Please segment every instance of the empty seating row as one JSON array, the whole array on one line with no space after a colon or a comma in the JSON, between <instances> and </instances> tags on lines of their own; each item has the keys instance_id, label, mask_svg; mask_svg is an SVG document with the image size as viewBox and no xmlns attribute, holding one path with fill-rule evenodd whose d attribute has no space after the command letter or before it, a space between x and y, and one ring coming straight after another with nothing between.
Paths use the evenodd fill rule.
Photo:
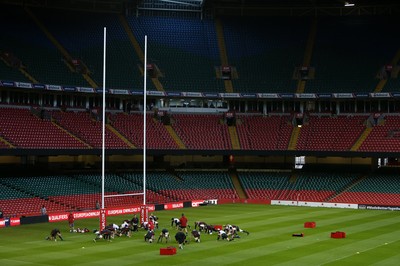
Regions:
<instances>
[{"instance_id":1,"label":"empty seating row","mask_svg":"<svg viewBox=\"0 0 400 266\"><path fill-rule=\"evenodd\" d=\"M362 177L355 173L319 173L305 172L296 175L289 172L263 172L239 171L237 174L241 185L249 199L260 199L323 202L368 204L394 206L400 206L400 189L397 174L381 174L375 173ZM49 213L54 212L74 211L94 209L96 201L101 201L101 191L100 187L102 178L100 174L78 174L74 175L17 177L1 177L0 187L3 192L0 197L0 206L6 216L23 215L40 215L40 206L44 205ZM151 171L146 177L146 202L152 204L190 200L225 199L235 200L240 198L227 171L193 171L187 170L174 173L163 171ZM109 208L143 203L143 172L125 172L117 174L106 174L105 179L105 207Z\"/></svg>"},{"instance_id":2,"label":"empty seating row","mask_svg":"<svg viewBox=\"0 0 400 266\"><path fill-rule=\"evenodd\" d=\"M365 127L365 121L368 117L365 115L361 115L359 116L341 116L335 117L325 116L310 116L308 122L302 126L297 143L296 150L309 150L332 151L349 151L361 135Z\"/></svg>"},{"instance_id":3,"label":"empty seating row","mask_svg":"<svg viewBox=\"0 0 400 266\"><path fill-rule=\"evenodd\" d=\"M243 116L245 115L238 115L237 130L240 143L241 149L246 150L287 150L293 127L290 122L290 116L270 116L270 117L255 115Z\"/></svg>"},{"instance_id":4,"label":"empty seating row","mask_svg":"<svg viewBox=\"0 0 400 266\"><path fill-rule=\"evenodd\" d=\"M359 149L361 151L389 151L394 152L399 151L400 139L400 116L390 115L384 116L384 123L380 124L373 127L371 132L362 144Z\"/></svg>"},{"instance_id":5,"label":"empty seating row","mask_svg":"<svg viewBox=\"0 0 400 266\"><path fill-rule=\"evenodd\" d=\"M0 113L2 118L0 122L0 135L10 143L18 148L83 148L87 148L84 144L66 133L55 125L49 120L42 119L35 115L28 108L0 108Z\"/></svg>"},{"instance_id":6,"label":"empty seating row","mask_svg":"<svg viewBox=\"0 0 400 266\"><path fill-rule=\"evenodd\" d=\"M232 147L227 125L221 123L221 115L212 115L208 114L199 116L192 114L174 114L172 127L188 149L218 150L224 150L231 149Z\"/></svg>"},{"instance_id":7,"label":"empty seating row","mask_svg":"<svg viewBox=\"0 0 400 266\"><path fill-rule=\"evenodd\" d=\"M102 125L92 113L84 111L51 111L52 121L42 117L26 106L0 107L0 113L3 118L0 122L0 147L5 148L16 148L77 149L102 148ZM360 115L318 116L314 114L309 116L299 131L295 150L306 151L350 151L367 127L368 115ZM289 115L277 115L267 116L238 114L236 128L241 150L287 150L292 136L293 126ZM212 114L173 114L171 118L173 130L188 149L203 150L232 150L232 142L228 127L220 115ZM143 148L143 118L141 114L117 113L109 117L110 128L106 127L106 148L113 149ZM386 115L384 123L373 126L371 132L362 143L357 151L370 152L396 152L400 143L400 116L394 115ZM162 122L148 114L146 119L146 143L148 149L179 149L178 144Z\"/></svg>"}]
</instances>

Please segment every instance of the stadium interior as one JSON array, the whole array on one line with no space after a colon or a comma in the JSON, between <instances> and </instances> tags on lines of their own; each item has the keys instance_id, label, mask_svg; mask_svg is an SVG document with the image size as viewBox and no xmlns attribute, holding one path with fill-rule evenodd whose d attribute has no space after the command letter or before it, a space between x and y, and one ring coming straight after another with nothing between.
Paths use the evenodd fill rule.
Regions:
<instances>
[{"instance_id":1,"label":"stadium interior","mask_svg":"<svg viewBox=\"0 0 400 266\"><path fill-rule=\"evenodd\" d=\"M267 0L178 0L174 1L150 0L67 0L0 0L2 14L0 18L0 192L0 208L6 216L38 215L40 207L45 204L48 212L89 210L101 197L101 163L103 114L102 97L105 88L105 133L106 161L105 192L109 195L143 192L143 149L146 148L148 203L158 203L200 199L228 199L234 201L249 199L291 200L400 206L399 158L400 154L400 39L398 21L400 6L399 1L348 0ZM143 202L141 196L107 198L106 208ZM106 53L103 46L106 27Z\"/></svg>"}]
</instances>

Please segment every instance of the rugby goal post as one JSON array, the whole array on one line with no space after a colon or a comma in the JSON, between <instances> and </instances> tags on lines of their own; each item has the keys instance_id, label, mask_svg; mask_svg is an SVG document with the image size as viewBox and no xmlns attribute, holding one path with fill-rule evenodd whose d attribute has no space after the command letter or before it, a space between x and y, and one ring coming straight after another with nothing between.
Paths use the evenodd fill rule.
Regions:
<instances>
[{"instance_id":1,"label":"rugby goal post","mask_svg":"<svg viewBox=\"0 0 400 266\"><path fill-rule=\"evenodd\" d=\"M147 35L145 35L144 64L144 90L143 113L143 192L141 193L120 194L114 195L105 195L105 148L106 150L105 141L105 132L106 114L105 110L106 104L106 86L105 88L106 80L106 36L107 32L106 27L104 27L103 50L103 72L102 105L102 170L102 180L101 184L102 189L101 198L101 207L99 215L100 231L106 227L107 223L107 213L104 202L105 198L129 196L139 195L143 195L143 205L141 205L140 214L140 219L141 223L148 220L148 207L146 204L146 151L147 147L146 142L146 114L147 92L146 88L147 86L147 43Z\"/></svg>"}]
</instances>

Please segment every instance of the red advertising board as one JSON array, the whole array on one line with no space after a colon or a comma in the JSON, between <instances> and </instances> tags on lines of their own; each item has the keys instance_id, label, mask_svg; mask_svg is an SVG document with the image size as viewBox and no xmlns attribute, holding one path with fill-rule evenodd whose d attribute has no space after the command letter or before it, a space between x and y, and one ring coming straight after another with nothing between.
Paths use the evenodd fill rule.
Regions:
<instances>
[{"instance_id":1,"label":"red advertising board","mask_svg":"<svg viewBox=\"0 0 400 266\"><path fill-rule=\"evenodd\" d=\"M204 200L192 200L192 207L199 207L201 203L202 205L204 202Z\"/></svg>"},{"instance_id":2,"label":"red advertising board","mask_svg":"<svg viewBox=\"0 0 400 266\"><path fill-rule=\"evenodd\" d=\"M20 225L20 218L18 217L11 217L10 220L10 226L16 226Z\"/></svg>"},{"instance_id":3,"label":"red advertising board","mask_svg":"<svg viewBox=\"0 0 400 266\"><path fill-rule=\"evenodd\" d=\"M105 211L106 216L114 216L128 214L140 213L140 206L131 206L127 207L115 208L108 209L104 209ZM74 212L74 218L77 219L93 218L100 217L100 211L98 210L95 210L91 211ZM65 212L62 213L52 213L48 215L49 219L49 222L55 222L68 220L68 214L70 213ZM153 211L155 210L155 206L153 205L145 205L147 206L149 211Z\"/></svg>"},{"instance_id":4,"label":"red advertising board","mask_svg":"<svg viewBox=\"0 0 400 266\"><path fill-rule=\"evenodd\" d=\"M183 202L177 202L173 203L170 203L164 204L164 209L167 210L172 209L183 208Z\"/></svg>"}]
</instances>

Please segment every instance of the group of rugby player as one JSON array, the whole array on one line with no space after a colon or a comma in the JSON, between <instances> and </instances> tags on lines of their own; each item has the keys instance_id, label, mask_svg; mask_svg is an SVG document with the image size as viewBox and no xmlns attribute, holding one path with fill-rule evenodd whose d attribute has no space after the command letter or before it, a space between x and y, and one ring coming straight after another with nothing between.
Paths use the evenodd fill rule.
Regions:
<instances>
[{"instance_id":1,"label":"group of rugby player","mask_svg":"<svg viewBox=\"0 0 400 266\"><path fill-rule=\"evenodd\" d=\"M179 245L179 249L183 249L183 246L193 240L199 244L202 232L209 234L217 233L217 240L224 240L231 241L235 238L240 238L239 233L245 233L249 235L248 231L242 229L235 225L227 224L223 226L217 226L209 224L203 221L196 221L194 224L194 229L190 231L190 237L188 237L188 228L191 229L186 216L182 213L181 218L171 218L171 227L174 227L177 231L175 235L175 239ZM102 230L94 230L96 237L92 240L95 242L100 239L103 239L109 242L117 236L119 237L124 236L131 237L132 231L138 231L140 227L145 230L144 241L150 243L152 243L155 239L155 229L158 229L158 217L152 214L150 215L148 220L140 224L136 213L131 220L124 220L120 226L116 224L109 224ZM163 243L163 239L167 244L170 240L170 234L168 228L163 228L160 233L156 243ZM54 240L58 237L62 240L61 232L57 229L53 229L47 240Z\"/></svg>"},{"instance_id":2,"label":"group of rugby player","mask_svg":"<svg viewBox=\"0 0 400 266\"><path fill-rule=\"evenodd\" d=\"M235 239L236 238L240 238L239 233L245 233L249 236L249 232L240 228L239 226L235 225L227 224L223 226L217 226L208 224L203 221L196 221L195 224L195 229L197 229L198 228L200 232L205 232L209 234L212 234L213 232L217 232L218 236L217 235L217 240L224 240L231 241Z\"/></svg>"}]
</instances>

